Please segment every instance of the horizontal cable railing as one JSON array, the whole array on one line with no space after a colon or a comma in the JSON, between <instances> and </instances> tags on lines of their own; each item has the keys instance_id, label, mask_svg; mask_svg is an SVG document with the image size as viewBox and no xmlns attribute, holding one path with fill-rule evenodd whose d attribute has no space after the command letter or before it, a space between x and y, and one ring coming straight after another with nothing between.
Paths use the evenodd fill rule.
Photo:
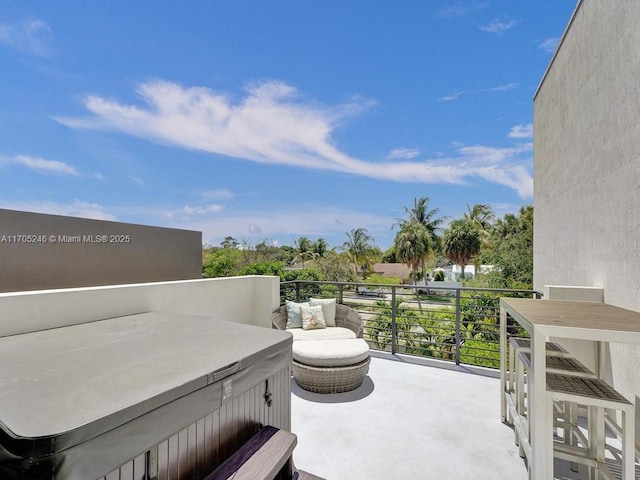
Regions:
<instances>
[{"instance_id":1,"label":"horizontal cable railing","mask_svg":"<svg viewBox=\"0 0 640 480\"><path fill-rule=\"evenodd\" d=\"M499 368L499 297L540 298L540 294L533 290L495 289L437 286L371 284L297 280L281 283L280 292L282 305L288 300L302 302L312 297L325 298L336 298L337 302L355 309L364 320L364 338L372 349L444 360L462 364ZM527 334L524 332L515 332L516 325L508 326L510 333Z\"/></svg>"}]
</instances>

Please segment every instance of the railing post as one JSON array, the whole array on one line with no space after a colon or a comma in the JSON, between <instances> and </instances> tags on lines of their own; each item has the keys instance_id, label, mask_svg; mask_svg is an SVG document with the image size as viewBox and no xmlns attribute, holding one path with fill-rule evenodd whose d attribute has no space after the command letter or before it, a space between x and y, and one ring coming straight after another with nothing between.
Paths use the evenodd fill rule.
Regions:
<instances>
[{"instance_id":1,"label":"railing post","mask_svg":"<svg viewBox=\"0 0 640 480\"><path fill-rule=\"evenodd\" d=\"M297 280L295 286L296 284L296 302L299 303L300 301L300 282L301 281Z\"/></svg>"},{"instance_id":2,"label":"railing post","mask_svg":"<svg viewBox=\"0 0 640 480\"><path fill-rule=\"evenodd\" d=\"M392 354L397 354L397 333L396 316L397 312L396 305L396 286L392 284L391 309L391 342Z\"/></svg>"},{"instance_id":3,"label":"railing post","mask_svg":"<svg viewBox=\"0 0 640 480\"><path fill-rule=\"evenodd\" d=\"M343 302L343 296L344 284L340 283L338 286L338 291L339 289L338 296L338 302L336 303L342 304Z\"/></svg>"},{"instance_id":4,"label":"railing post","mask_svg":"<svg viewBox=\"0 0 640 480\"><path fill-rule=\"evenodd\" d=\"M461 320L460 297L460 288L456 288L456 312L455 335L455 361L456 365L460 365L460 359L461 337Z\"/></svg>"}]
</instances>

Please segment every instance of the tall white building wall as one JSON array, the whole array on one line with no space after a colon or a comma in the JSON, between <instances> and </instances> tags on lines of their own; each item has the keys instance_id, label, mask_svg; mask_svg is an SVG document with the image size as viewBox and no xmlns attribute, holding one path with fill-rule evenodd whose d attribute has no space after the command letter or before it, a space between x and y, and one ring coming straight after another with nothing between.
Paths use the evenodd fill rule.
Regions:
<instances>
[{"instance_id":1,"label":"tall white building wall","mask_svg":"<svg viewBox=\"0 0 640 480\"><path fill-rule=\"evenodd\" d=\"M546 285L578 285L603 287L605 302L640 312L640 0L582 0L579 5L534 99L535 166L534 172L534 287L541 292ZM614 386L630 397L640 395L640 347L625 345L611 345L611 354Z\"/></svg>"}]
</instances>

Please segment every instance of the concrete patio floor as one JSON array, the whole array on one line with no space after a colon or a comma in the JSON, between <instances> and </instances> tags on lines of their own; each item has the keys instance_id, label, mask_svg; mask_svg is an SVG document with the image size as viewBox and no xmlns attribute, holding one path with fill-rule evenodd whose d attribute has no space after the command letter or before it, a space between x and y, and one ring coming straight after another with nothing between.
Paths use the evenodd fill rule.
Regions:
<instances>
[{"instance_id":1,"label":"concrete patio floor","mask_svg":"<svg viewBox=\"0 0 640 480\"><path fill-rule=\"evenodd\" d=\"M373 480L414 479L418 480L447 478L485 480L507 479L514 480L526 478L526 469L513 441L513 431L500 422L499 379L479 375L408 363L402 359L386 355L372 358L369 373L360 389L343 394L323 395L303 391L292 379L292 431L298 435L298 444L294 453L294 461L297 467L330 480Z\"/></svg>"}]
</instances>

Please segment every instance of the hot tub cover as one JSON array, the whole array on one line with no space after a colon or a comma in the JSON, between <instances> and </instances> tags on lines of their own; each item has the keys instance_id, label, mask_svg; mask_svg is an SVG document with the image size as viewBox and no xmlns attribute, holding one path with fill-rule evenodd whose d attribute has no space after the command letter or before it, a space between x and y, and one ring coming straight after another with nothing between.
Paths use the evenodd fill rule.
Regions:
<instances>
[{"instance_id":1,"label":"hot tub cover","mask_svg":"<svg viewBox=\"0 0 640 480\"><path fill-rule=\"evenodd\" d=\"M198 390L217 386L213 396L220 405L232 391L224 391L220 381L231 375L240 379L229 388L243 388L290 362L291 356L291 335L284 332L203 317L162 312L148 312L112 319L0 338L0 445L4 455L27 457L51 455L98 436Z\"/></svg>"}]
</instances>

